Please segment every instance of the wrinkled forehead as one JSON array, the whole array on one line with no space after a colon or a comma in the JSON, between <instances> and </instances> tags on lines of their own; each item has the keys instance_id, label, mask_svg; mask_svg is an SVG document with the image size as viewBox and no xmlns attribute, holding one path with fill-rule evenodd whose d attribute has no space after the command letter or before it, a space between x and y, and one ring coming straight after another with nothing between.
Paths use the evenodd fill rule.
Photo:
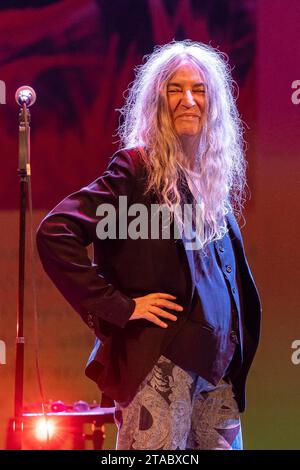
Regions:
<instances>
[{"instance_id":1,"label":"wrinkled forehead","mask_svg":"<svg viewBox=\"0 0 300 470\"><path fill-rule=\"evenodd\" d=\"M205 76L204 72L200 68L200 67L187 58L183 58L180 62L174 69L166 83L174 82L183 83L187 82L200 83L202 82L205 83Z\"/></svg>"}]
</instances>

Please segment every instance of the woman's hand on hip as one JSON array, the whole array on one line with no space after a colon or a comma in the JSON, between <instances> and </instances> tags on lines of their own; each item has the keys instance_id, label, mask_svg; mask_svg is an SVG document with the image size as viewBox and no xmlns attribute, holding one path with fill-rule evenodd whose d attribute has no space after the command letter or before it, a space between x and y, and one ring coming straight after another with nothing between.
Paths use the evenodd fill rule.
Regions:
<instances>
[{"instance_id":1,"label":"woman's hand on hip","mask_svg":"<svg viewBox=\"0 0 300 470\"><path fill-rule=\"evenodd\" d=\"M164 328L168 327L168 324L160 320L159 316L176 322L177 316L171 314L163 310L163 306L164 307L178 311L178 312L183 310L183 307L171 301L177 298L172 295L164 293L152 293L145 296L132 299L136 302L135 309L132 314L129 320L145 319L152 322L157 325Z\"/></svg>"}]
</instances>

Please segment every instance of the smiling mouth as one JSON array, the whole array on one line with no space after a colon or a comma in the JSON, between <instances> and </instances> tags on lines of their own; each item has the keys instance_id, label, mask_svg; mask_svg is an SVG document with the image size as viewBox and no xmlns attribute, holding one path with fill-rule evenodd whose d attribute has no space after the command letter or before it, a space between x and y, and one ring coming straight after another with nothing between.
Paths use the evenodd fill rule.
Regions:
<instances>
[{"instance_id":1,"label":"smiling mouth","mask_svg":"<svg viewBox=\"0 0 300 470\"><path fill-rule=\"evenodd\" d=\"M201 118L197 115L193 114L183 114L185 115L180 115L176 117L179 118L183 118L181 119L190 118Z\"/></svg>"}]
</instances>

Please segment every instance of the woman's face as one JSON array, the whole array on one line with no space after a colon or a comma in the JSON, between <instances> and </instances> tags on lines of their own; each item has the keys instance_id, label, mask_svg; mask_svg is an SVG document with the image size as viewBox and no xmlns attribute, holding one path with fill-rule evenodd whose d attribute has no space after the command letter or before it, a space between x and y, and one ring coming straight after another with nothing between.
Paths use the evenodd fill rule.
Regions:
<instances>
[{"instance_id":1,"label":"woman's face","mask_svg":"<svg viewBox=\"0 0 300 470\"><path fill-rule=\"evenodd\" d=\"M179 137L186 138L190 137L194 139L200 135L203 125L205 115L206 103L207 99L206 92L206 85L203 76L194 64L186 61L178 68L167 84L167 96L169 108L175 129Z\"/></svg>"}]
</instances>

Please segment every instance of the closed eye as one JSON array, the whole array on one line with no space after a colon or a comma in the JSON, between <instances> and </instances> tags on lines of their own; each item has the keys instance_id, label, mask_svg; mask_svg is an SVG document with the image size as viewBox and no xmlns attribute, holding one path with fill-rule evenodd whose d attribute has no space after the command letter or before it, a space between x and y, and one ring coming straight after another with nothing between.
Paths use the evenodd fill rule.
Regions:
<instances>
[{"instance_id":1,"label":"closed eye","mask_svg":"<svg viewBox=\"0 0 300 470\"><path fill-rule=\"evenodd\" d=\"M179 89L168 89L167 91L169 94L182 93L183 91ZM203 87L202 89L198 89L192 90L192 93L203 94L207 93L206 92L206 91Z\"/></svg>"}]
</instances>

